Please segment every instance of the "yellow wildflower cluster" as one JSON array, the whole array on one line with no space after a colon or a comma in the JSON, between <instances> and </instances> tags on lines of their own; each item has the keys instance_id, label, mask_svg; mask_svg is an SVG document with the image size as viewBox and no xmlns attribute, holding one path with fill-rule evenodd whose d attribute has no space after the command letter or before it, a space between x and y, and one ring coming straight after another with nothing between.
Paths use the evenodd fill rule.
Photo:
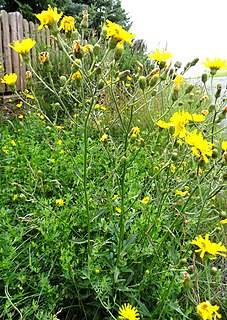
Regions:
<instances>
[{"instance_id":1,"label":"yellow wildflower cluster","mask_svg":"<svg viewBox=\"0 0 227 320\"><path fill-rule=\"evenodd\" d=\"M117 318L124 320L138 320L140 319L138 311L135 307L132 307L128 302L126 305L126 303L120 307L119 310L119 317Z\"/></svg>"},{"instance_id":2,"label":"yellow wildflower cluster","mask_svg":"<svg viewBox=\"0 0 227 320\"><path fill-rule=\"evenodd\" d=\"M50 5L48 5L48 9L44 11L44 10L40 13L35 15L40 21L40 25L38 28L40 31L44 26L45 28L52 27L57 24L63 14L63 12L62 12L58 14L56 6L53 10Z\"/></svg>"},{"instance_id":3,"label":"yellow wildflower cluster","mask_svg":"<svg viewBox=\"0 0 227 320\"><path fill-rule=\"evenodd\" d=\"M118 42L120 42L121 40L122 43L127 42L130 44L132 44L132 40L135 36L135 35L123 29L122 26L119 25L107 19L105 25L104 24L104 29L106 33L106 37L108 38L112 37L113 38Z\"/></svg>"},{"instance_id":4,"label":"yellow wildflower cluster","mask_svg":"<svg viewBox=\"0 0 227 320\"><path fill-rule=\"evenodd\" d=\"M197 312L203 320L213 320L222 318L221 314L218 313L217 311L218 311L220 307L216 305L213 306L209 301L205 301L207 302L203 302L198 305L197 306L196 308Z\"/></svg>"},{"instance_id":5,"label":"yellow wildflower cluster","mask_svg":"<svg viewBox=\"0 0 227 320\"><path fill-rule=\"evenodd\" d=\"M221 243L223 242L215 243L211 242L209 239L209 234L206 234L204 239L200 234L195 240L191 240L191 244L194 244L198 246L200 248L194 251L196 252L200 252L200 257L203 258L206 252L207 253L211 255L215 257L211 258L214 259L216 258L216 255L220 255L226 257L227 255L220 252L227 252L227 251L226 247Z\"/></svg>"},{"instance_id":6,"label":"yellow wildflower cluster","mask_svg":"<svg viewBox=\"0 0 227 320\"><path fill-rule=\"evenodd\" d=\"M160 50L156 48L154 52L155 53L149 54L148 53L148 57L150 60L154 60L158 62L156 63L160 63L162 61L166 61L172 58L173 57L171 53L170 52L166 52L163 48L160 52Z\"/></svg>"}]
</instances>

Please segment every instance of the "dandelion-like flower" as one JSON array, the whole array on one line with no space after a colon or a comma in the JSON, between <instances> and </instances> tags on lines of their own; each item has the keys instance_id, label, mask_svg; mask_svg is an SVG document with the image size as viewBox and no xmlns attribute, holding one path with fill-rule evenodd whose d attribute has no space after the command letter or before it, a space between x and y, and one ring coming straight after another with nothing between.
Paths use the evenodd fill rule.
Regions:
<instances>
[{"instance_id":1,"label":"dandelion-like flower","mask_svg":"<svg viewBox=\"0 0 227 320\"><path fill-rule=\"evenodd\" d=\"M201 63L204 65L204 66L212 71L214 71L214 75L218 70L226 70L227 68L227 60L221 60L220 58L216 58L212 59L206 58L206 61Z\"/></svg>"},{"instance_id":2,"label":"dandelion-like flower","mask_svg":"<svg viewBox=\"0 0 227 320\"><path fill-rule=\"evenodd\" d=\"M62 29L66 32L65 33L71 32L69 31L75 30L75 18L71 16L64 16L61 21L60 25L59 30L63 30Z\"/></svg>"},{"instance_id":3,"label":"dandelion-like flower","mask_svg":"<svg viewBox=\"0 0 227 320\"><path fill-rule=\"evenodd\" d=\"M63 14L63 12L59 13L57 12L57 8L52 9L50 5L48 5L48 10L44 11L43 11L40 13L35 15L40 21L40 26L37 28L40 30L44 27L46 28L51 27L51 28L55 26L58 22Z\"/></svg>"},{"instance_id":4,"label":"dandelion-like flower","mask_svg":"<svg viewBox=\"0 0 227 320\"><path fill-rule=\"evenodd\" d=\"M17 74L15 73L9 73L11 74L6 74L1 81L1 83L11 86L14 86L17 80Z\"/></svg>"},{"instance_id":5,"label":"dandelion-like flower","mask_svg":"<svg viewBox=\"0 0 227 320\"><path fill-rule=\"evenodd\" d=\"M222 150L226 151L227 149L227 141L223 141L221 147L222 145Z\"/></svg>"},{"instance_id":6,"label":"dandelion-like flower","mask_svg":"<svg viewBox=\"0 0 227 320\"><path fill-rule=\"evenodd\" d=\"M128 42L131 46L132 44L132 40L135 36L135 35L123 29L122 26L119 25L107 19L105 25L104 24L104 29L106 33L106 37L109 38L111 37L117 40L117 42L123 41L124 42Z\"/></svg>"},{"instance_id":7,"label":"dandelion-like flower","mask_svg":"<svg viewBox=\"0 0 227 320\"><path fill-rule=\"evenodd\" d=\"M103 135L100 139L100 141L104 142L105 144L108 140L108 135L107 134L103 134Z\"/></svg>"},{"instance_id":8,"label":"dandelion-like flower","mask_svg":"<svg viewBox=\"0 0 227 320\"><path fill-rule=\"evenodd\" d=\"M80 81L82 79L82 75L81 75L80 71L76 71L75 74L74 72L71 78L73 81Z\"/></svg>"},{"instance_id":9,"label":"dandelion-like flower","mask_svg":"<svg viewBox=\"0 0 227 320\"><path fill-rule=\"evenodd\" d=\"M204 239L200 234L195 240L191 240L191 244L194 244L198 246L200 248L194 251L196 252L200 252L200 257L203 258L205 254L206 253L207 253L214 256L213 260L214 259L216 258L216 255L220 255L226 257L227 255L220 252L227 252L227 250L223 244L221 243L223 242L215 243L211 242L209 239L209 234L206 234Z\"/></svg>"},{"instance_id":10,"label":"dandelion-like flower","mask_svg":"<svg viewBox=\"0 0 227 320\"><path fill-rule=\"evenodd\" d=\"M119 310L119 319L128 320L138 320L140 319L138 311L135 307L132 307L128 302L126 305L126 303L120 307Z\"/></svg>"},{"instance_id":11,"label":"dandelion-like flower","mask_svg":"<svg viewBox=\"0 0 227 320\"><path fill-rule=\"evenodd\" d=\"M56 201L55 201L58 206L62 206L66 203L65 202L61 197L60 199L56 199Z\"/></svg>"},{"instance_id":12,"label":"dandelion-like flower","mask_svg":"<svg viewBox=\"0 0 227 320\"><path fill-rule=\"evenodd\" d=\"M143 198L140 202L146 205L151 199L149 196L147 196Z\"/></svg>"},{"instance_id":13,"label":"dandelion-like flower","mask_svg":"<svg viewBox=\"0 0 227 320\"><path fill-rule=\"evenodd\" d=\"M148 54L148 58L151 60L154 60L158 62L159 64L162 61L166 61L173 57L171 53L170 52L166 52L163 48L161 52L160 50L156 48L154 53L150 54Z\"/></svg>"},{"instance_id":14,"label":"dandelion-like flower","mask_svg":"<svg viewBox=\"0 0 227 320\"><path fill-rule=\"evenodd\" d=\"M174 84L174 90L175 90L179 91L180 89L181 84L184 80L183 76L181 75L177 75L175 79L173 80Z\"/></svg>"},{"instance_id":15,"label":"dandelion-like flower","mask_svg":"<svg viewBox=\"0 0 227 320\"><path fill-rule=\"evenodd\" d=\"M197 306L196 308L197 312L203 320L214 320L222 318L221 314L218 313L217 311L218 311L220 307L216 305L213 306L209 301L205 301L207 302L203 302L198 305Z\"/></svg>"},{"instance_id":16,"label":"dandelion-like flower","mask_svg":"<svg viewBox=\"0 0 227 320\"><path fill-rule=\"evenodd\" d=\"M193 131L195 132L190 133L188 132L186 137L185 138L186 143L193 147L191 149L194 155L200 158L200 160L202 160L206 162L208 162L208 160L207 156L212 156L212 150L213 144L204 139L203 139L201 131L200 133L197 133L197 129Z\"/></svg>"},{"instance_id":17,"label":"dandelion-like flower","mask_svg":"<svg viewBox=\"0 0 227 320\"><path fill-rule=\"evenodd\" d=\"M23 57L26 56L36 43L36 41L31 39L32 38L26 38L28 39L23 39L21 42L18 40L17 39L14 43L14 45L9 44L8 46L12 48L12 49L20 54L21 60L23 60Z\"/></svg>"}]
</instances>

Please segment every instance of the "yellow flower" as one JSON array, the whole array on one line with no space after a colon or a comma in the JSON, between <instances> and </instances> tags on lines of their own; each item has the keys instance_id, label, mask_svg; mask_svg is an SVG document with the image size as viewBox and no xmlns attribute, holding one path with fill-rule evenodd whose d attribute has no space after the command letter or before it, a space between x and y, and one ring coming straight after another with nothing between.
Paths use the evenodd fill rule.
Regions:
<instances>
[{"instance_id":1,"label":"yellow flower","mask_svg":"<svg viewBox=\"0 0 227 320\"><path fill-rule=\"evenodd\" d=\"M107 134L103 134L103 135L100 139L100 141L105 142L107 142L108 138L108 135Z\"/></svg>"},{"instance_id":2,"label":"yellow flower","mask_svg":"<svg viewBox=\"0 0 227 320\"><path fill-rule=\"evenodd\" d=\"M166 129L170 127L171 124L166 122L162 120L160 120L155 124L157 125L161 128L162 128Z\"/></svg>"},{"instance_id":3,"label":"yellow flower","mask_svg":"<svg viewBox=\"0 0 227 320\"><path fill-rule=\"evenodd\" d=\"M209 234L206 234L204 240L203 238L200 234L196 239L191 241L191 244L193 244L197 245L200 249L195 250L195 252L200 252L200 257L203 258L206 252L209 254L214 256L213 260L214 259L216 258L216 255L227 256L226 254L222 253L220 253L220 251L227 252L227 250L223 244L222 246L222 242L216 243L212 243L209 239Z\"/></svg>"},{"instance_id":4,"label":"yellow flower","mask_svg":"<svg viewBox=\"0 0 227 320\"><path fill-rule=\"evenodd\" d=\"M16 144L15 140L11 140L11 144L14 146L16 146Z\"/></svg>"},{"instance_id":5,"label":"yellow flower","mask_svg":"<svg viewBox=\"0 0 227 320\"><path fill-rule=\"evenodd\" d=\"M120 212L122 211L120 207L115 207L115 209L118 213L122 213Z\"/></svg>"},{"instance_id":6,"label":"yellow flower","mask_svg":"<svg viewBox=\"0 0 227 320\"><path fill-rule=\"evenodd\" d=\"M62 206L66 203L65 202L61 197L60 199L56 199L56 201L55 201L58 206Z\"/></svg>"},{"instance_id":7,"label":"yellow flower","mask_svg":"<svg viewBox=\"0 0 227 320\"><path fill-rule=\"evenodd\" d=\"M186 135L187 131L185 127L189 120L189 113L187 112L182 111L180 112L175 112L173 116L170 119L170 123L174 125L175 129L175 131L173 135L173 137L175 137L179 136L180 138L184 138Z\"/></svg>"},{"instance_id":8,"label":"yellow flower","mask_svg":"<svg viewBox=\"0 0 227 320\"><path fill-rule=\"evenodd\" d=\"M205 120L205 115L201 114L188 114L188 120L190 121L197 122L201 122Z\"/></svg>"},{"instance_id":9,"label":"yellow flower","mask_svg":"<svg viewBox=\"0 0 227 320\"><path fill-rule=\"evenodd\" d=\"M223 219L225 220L221 220L220 223L223 224L227 224L227 219Z\"/></svg>"},{"instance_id":10,"label":"yellow flower","mask_svg":"<svg viewBox=\"0 0 227 320\"><path fill-rule=\"evenodd\" d=\"M178 196L184 197L189 195L189 193L186 189L186 191L176 190L175 193L175 195L180 195Z\"/></svg>"},{"instance_id":11,"label":"yellow flower","mask_svg":"<svg viewBox=\"0 0 227 320\"><path fill-rule=\"evenodd\" d=\"M205 66L205 67L211 70L217 71L218 70L226 70L227 68L227 61L225 60L221 60L220 58L216 58L212 59L206 58L206 61L201 63Z\"/></svg>"},{"instance_id":12,"label":"yellow flower","mask_svg":"<svg viewBox=\"0 0 227 320\"><path fill-rule=\"evenodd\" d=\"M39 14L34 15L40 20L40 25L38 28L40 31L44 26L45 28L52 27L57 24L63 14L63 12L62 12L58 14L57 12L57 8L52 9L50 5L48 5L48 9L47 11L43 11Z\"/></svg>"},{"instance_id":13,"label":"yellow flower","mask_svg":"<svg viewBox=\"0 0 227 320\"><path fill-rule=\"evenodd\" d=\"M62 140L58 140L57 143L57 145L62 145L63 144Z\"/></svg>"},{"instance_id":14,"label":"yellow flower","mask_svg":"<svg viewBox=\"0 0 227 320\"><path fill-rule=\"evenodd\" d=\"M208 160L207 156L212 156L212 148L213 144L204 139L203 140L202 134L201 132L197 134L197 129L193 131L195 132L190 133L189 132L185 138L186 143L192 146L191 150L194 155L200 158L200 160L202 160L206 162L208 162Z\"/></svg>"},{"instance_id":15,"label":"yellow flower","mask_svg":"<svg viewBox=\"0 0 227 320\"><path fill-rule=\"evenodd\" d=\"M132 307L128 302L126 305L126 303L120 307L119 310L119 319L128 320L138 320L140 319L138 311L135 307Z\"/></svg>"},{"instance_id":16,"label":"yellow flower","mask_svg":"<svg viewBox=\"0 0 227 320\"><path fill-rule=\"evenodd\" d=\"M75 18L71 16L64 16L61 21L59 30L63 30L62 29L67 33L70 31L75 30Z\"/></svg>"},{"instance_id":17,"label":"yellow flower","mask_svg":"<svg viewBox=\"0 0 227 320\"><path fill-rule=\"evenodd\" d=\"M49 52L45 51L46 52L40 52L39 55L39 59L41 64L49 62Z\"/></svg>"},{"instance_id":18,"label":"yellow flower","mask_svg":"<svg viewBox=\"0 0 227 320\"><path fill-rule=\"evenodd\" d=\"M148 54L148 58L151 60L154 60L158 62L159 64L162 61L166 61L173 57L171 53L170 52L166 52L163 48L161 52L159 49L155 49L155 52L152 54Z\"/></svg>"},{"instance_id":19,"label":"yellow flower","mask_svg":"<svg viewBox=\"0 0 227 320\"><path fill-rule=\"evenodd\" d=\"M116 42L124 41L122 42L127 42L130 44L132 44L131 38L132 39L136 36L125 30L119 25L110 21L111 20L106 20L106 25L105 23L104 29L106 32L106 36L107 38L112 37L118 41Z\"/></svg>"},{"instance_id":20,"label":"yellow flower","mask_svg":"<svg viewBox=\"0 0 227 320\"><path fill-rule=\"evenodd\" d=\"M2 150L4 153L8 153L9 151L5 145L4 147L3 145Z\"/></svg>"},{"instance_id":21,"label":"yellow flower","mask_svg":"<svg viewBox=\"0 0 227 320\"><path fill-rule=\"evenodd\" d=\"M13 73L9 73L11 74L6 74L1 81L1 83L5 83L5 84L10 86L14 86L17 80L17 74Z\"/></svg>"},{"instance_id":22,"label":"yellow flower","mask_svg":"<svg viewBox=\"0 0 227 320\"><path fill-rule=\"evenodd\" d=\"M71 78L71 80L76 81L80 81L82 79L82 75L81 75L80 71L76 71L75 74L74 72Z\"/></svg>"},{"instance_id":23,"label":"yellow flower","mask_svg":"<svg viewBox=\"0 0 227 320\"><path fill-rule=\"evenodd\" d=\"M23 115L19 115L18 117L19 119L23 119L25 117Z\"/></svg>"},{"instance_id":24,"label":"yellow flower","mask_svg":"<svg viewBox=\"0 0 227 320\"><path fill-rule=\"evenodd\" d=\"M26 38L28 39L24 39L20 42L19 40L16 40L14 43L14 45L9 44L8 46L12 48L12 49L20 54L21 59L21 61L23 57L26 56L36 43L36 41L31 39L32 38Z\"/></svg>"},{"instance_id":25,"label":"yellow flower","mask_svg":"<svg viewBox=\"0 0 227 320\"><path fill-rule=\"evenodd\" d=\"M74 40L72 46L72 50L76 52L80 52L81 48L81 45L80 40Z\"/></svg>"},{"instance_id":26,"label":"yellow flower","mask_svg":"<svg viewBox=\"0 0 227 320\"><path fill-rule=\"evenodd\" d=\"M62 151L61 149L59 153L61 154L65 154L65 152L62 148Z\"/></svg>"},{"instance_id":27,"label":"yellow flower","mask_svg":"<svg viewBox=\"0 0 227 320\"><path fill-rule=\"evenodd\" d=\"M196 308L197 312L203 320L216 320L217 318L219 319L223 316L217 312L220 307L216 305L212 306L210 302L208 301L204 302L203 302L198 305L197 306Z\"/></svg>"},{"instance_id":28,"label":"yellow flower","mask_svg":"<svg viewBox=\"0 0 227 320\"><path fill-rule=\"evenodd\" d=\"M148 196L147 196L143 198L140 202L144 204L146 204L152 199Z\"/></svg>"},{"instance_id":29,"label":"yellow flower","mask_svg":"<svg viewBox=\"0 0 227 320\"><path fill-rule=\"evenodd\" d=\"M182 75L177 75L175 79L173 80L174 84L174 90L175 90L179 91L181 83L185 80L184 79Z\"/></svg>"},{"instance_id":30,"label":"yellow flower","mask_svg":"<svg viewBox=\"0 0 227 320\"><path fill-rule=\"evenodd\" d=\"M88 45L83 46L83 51L86 52L93 52L93 46L90 44L86 44Z\"/></svg>"},{"instance_id":31,"label":"yellow flower","mask_svg":"<svg viewBox=\"0 0 227 320\"><path fill-rule=\"evenodd\" d=\"M136 134L136 135L140 133L140 131L139 127L133 127L131 130L130 134Z\"/></svg>"},{"instance_id":32,"label":"yellow flower","mask_svg":"<svg viewBox=\"0 0 227 320\"><path fill-rule=\"evenodd\" d=\"M222 144L222 150L226 151L227 149L227 141L223 141Z\"/></svg>"},{"instance_id":33,"label":"yellow flower","mask_svg":"<svg viewBox=\"0 0 227 320\"><path fill-rule=\"evenodd\" d=\"M15 193L12 197L12 200L15 201L18 197L17 193L16 195Z\"/></svg>"}]
</instances>

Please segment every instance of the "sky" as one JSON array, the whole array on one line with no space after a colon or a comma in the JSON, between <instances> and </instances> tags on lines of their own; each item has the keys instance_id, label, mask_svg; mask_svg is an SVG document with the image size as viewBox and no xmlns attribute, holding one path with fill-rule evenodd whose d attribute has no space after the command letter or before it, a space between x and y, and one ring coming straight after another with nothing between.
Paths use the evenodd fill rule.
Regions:
<instances>
[{"instance_id":1,"label":"sky","mask_svg":"<svg viewBox=\"0 0 227 320\"><path fill-rule=\"evenodd\" d=\"M135 39L144 39L147 45L148 52L152 52L156 48L160 49L165 48L172 53L175 61L180 61L185 64L197 57L200 59L196 67L191 68L190 74L201 74L204 70L204 66L200 63L207 58L212 58L217 57L223 59L227 59L227 0L134 0L121 0L122 6L126 11L133 22L130 31L136 35Z\"/></svg>"}]
</instances>

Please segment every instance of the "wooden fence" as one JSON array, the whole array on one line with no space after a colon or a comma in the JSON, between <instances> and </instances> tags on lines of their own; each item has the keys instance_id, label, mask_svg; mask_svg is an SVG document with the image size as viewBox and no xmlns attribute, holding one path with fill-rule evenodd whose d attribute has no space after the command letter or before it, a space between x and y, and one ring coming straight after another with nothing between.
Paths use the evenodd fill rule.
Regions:
<instances>
[{"instance_id":1,"label":"wooden fence","mask_svg":"<svg viewBox=\"0 0 227 320\"><path fill-rule=\"evenodd\" d=\"M28 22L19 12L14 12L8 13L2 9L0 12L0 79L5 75L3 74L15 73L19 76L16 84L18 91L25 89L25 74L26 68L25 64L21 60L19 54L9 47L8 44L14 44L15 39L21 41L21 40L29 37L37 41L36 45L32 49L30 53L30 57L33 65L37 64L37 49L40 51L47 51L47 48L51 47L56 45L52 37L51 37L49 29L43 28L41 31L37 29L37 25L32 22ZM0 82L0 94L3 95L9 93L12 89Z\"/></svg>"}]
</instances>

